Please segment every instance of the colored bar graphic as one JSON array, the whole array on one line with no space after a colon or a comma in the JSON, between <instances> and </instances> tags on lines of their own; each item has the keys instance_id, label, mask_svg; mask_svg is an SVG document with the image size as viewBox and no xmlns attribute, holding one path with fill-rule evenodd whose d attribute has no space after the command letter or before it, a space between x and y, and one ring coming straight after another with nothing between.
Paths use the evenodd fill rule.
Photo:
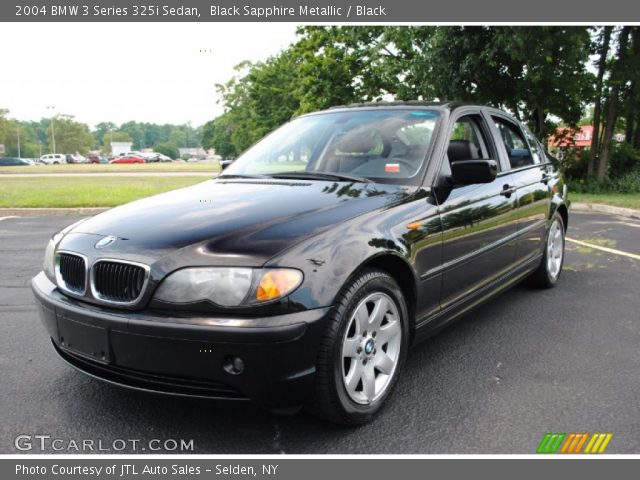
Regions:
<instances>
[{"instance_id":1,"label":"colored bar graphic","mask_svg":"<svg viewBox=\"0 0 640 480\"><path fill-rule=\"evenodd\" d=\"M563 454L577 454L581 453L588 454L600 454L604 453L613 435L612 433L595 433L591 435L585 432L564 434L566 433L547 432L544 436L535 453L542 454L552 454L556 453ZM583 452L582 449L586 442L586 447Z\"/></svg>"},{"instance_id":2,"label":"colored bar graphic","mask_svg":"<svg viewBox=\"0 0 640 480\"><path fill-rule=\"evenodd\" d=\"M587 440L589 436L589 433L584 433L583 432L582 437L578 443L573 450L568 453L574 453L576 454L580 452L583 446Z\"/></svg>"},{"instance_id":3,"label":"colored bar graphic","mask_svg":"<svg viewBox=\"0 0 640 480\"><path fill-rule=\"evenodd\" d=\"M566 433L547 433L543 438L537 450L537 453L543 453L547 454L556 453L557 450L565 437Z\"/></svg>"},{"instance_id":4,"label":"colored bar graphic","mask_svg":"<svg viewBox=\"0 0 640 480\"><path fill-rule=\"evenodd\" d=\"M589 454L602 454L606 449L612 437L612 433L595 433L589 442L585 449L584 453Z\"/></svg>"}]
</instances>

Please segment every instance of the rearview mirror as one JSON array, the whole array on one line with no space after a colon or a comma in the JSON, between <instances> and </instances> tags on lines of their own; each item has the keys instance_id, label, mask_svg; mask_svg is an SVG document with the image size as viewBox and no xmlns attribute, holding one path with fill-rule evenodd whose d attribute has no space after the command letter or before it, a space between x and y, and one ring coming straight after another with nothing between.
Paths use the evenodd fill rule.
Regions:
<instances>
[{"instance_id":1,"label":"rearview mirror","mask_svg":"<svg viewBox=\"0 0 640 480\"><path fill-rule=\"evenodd\" d=\"M475 160L469 160L455 161L451 163L452 178L455 184L469 184L490 183L497 177L498 167L496 160Z\"/></svg>"}]
</instances>

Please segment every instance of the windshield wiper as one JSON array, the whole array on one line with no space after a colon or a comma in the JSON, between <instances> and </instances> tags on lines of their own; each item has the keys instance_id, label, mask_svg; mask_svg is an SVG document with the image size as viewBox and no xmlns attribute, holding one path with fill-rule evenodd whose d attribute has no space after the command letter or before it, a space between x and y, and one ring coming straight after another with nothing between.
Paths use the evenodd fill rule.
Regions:
<instances>
[{"instance_id":1,"label":"windshield wiper","mask_svg":"<svg viewBox=\"0 0 640 480\"><path fill-rule=\"evenodd\" d=\"M222 174L224 175L219 175L215 178L222 179L260 179L269 178L268 176L264 175L258 175L238 174Z\"/></svg>"},{"instance_id":2,"label":"windshield wiper","mask_svg":"<svg viewBox=\"0 0 640 480\"><path fill-rule=\"evenodd\" d=\"M369 179L362 177L337 173L312 172L300 171L292 171L290 172L280 172L268 175L273 178L292 179L309 179L342 181L346 181L364 183L371 183Z\"/></svg>"}]
</instances>

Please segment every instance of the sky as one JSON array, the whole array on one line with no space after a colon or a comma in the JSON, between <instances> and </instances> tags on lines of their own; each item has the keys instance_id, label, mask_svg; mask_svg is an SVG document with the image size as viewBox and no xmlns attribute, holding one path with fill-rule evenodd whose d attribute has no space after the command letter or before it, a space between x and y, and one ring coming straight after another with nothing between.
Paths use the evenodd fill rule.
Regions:
<instances>
[{"instance_id":1,"label":"sky","mask_svg":"<svg viewBox=\"0 0 640 480\"><path fill-rule=\"evenodd\" d=\"M0 71L0 108L10 109L9 117L25 120L37 120L57 114L68 114L93 127L99 122L110 121L119 125L131 119L140 122L201 125L223 112L215 88L215 83L225 83L234 74L233 67L244 60L256 61L263 60L285 48L295 40L295 25L281 23L40 23L0 23Z\"/></svg>"}]
</instances>

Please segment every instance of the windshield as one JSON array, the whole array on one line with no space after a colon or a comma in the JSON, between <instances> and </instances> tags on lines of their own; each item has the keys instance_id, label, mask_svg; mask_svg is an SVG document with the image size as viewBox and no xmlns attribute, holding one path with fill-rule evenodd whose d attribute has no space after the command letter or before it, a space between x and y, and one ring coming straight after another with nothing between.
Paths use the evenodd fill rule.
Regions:
<instances>
[{"instance_id":1,"label":"windshield","mask_svg":"<svg viewBox=\"0 0 640 480\"><path fill-rule=\"evenodd\" d=\"M326 176L342 177L347 180L359 179L395 183L405 183L417 175L423 165L439 115L438 111L423 109L372 109L332 112L301 117L283 126L259 142L243 154L224 172L222 176L270 176L285 177L289 174L310 178Z\"/></svg>"}]
</instances>

